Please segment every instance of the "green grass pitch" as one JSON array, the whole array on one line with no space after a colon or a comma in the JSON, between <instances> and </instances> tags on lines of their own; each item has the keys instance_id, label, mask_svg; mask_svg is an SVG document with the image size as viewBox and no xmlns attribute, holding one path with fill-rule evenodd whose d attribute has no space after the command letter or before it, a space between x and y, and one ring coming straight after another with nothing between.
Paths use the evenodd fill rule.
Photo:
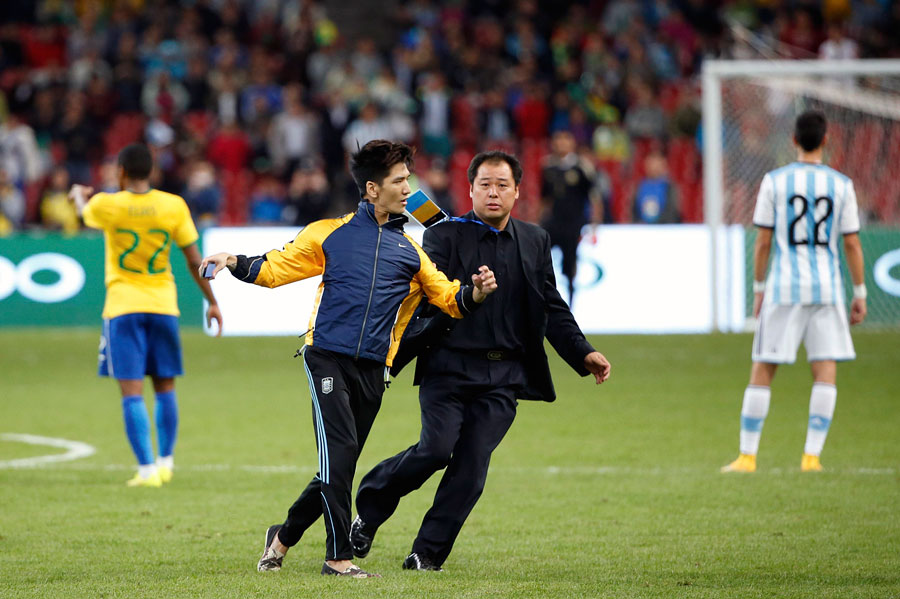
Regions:
<instances>
[{"instance_id":1,"label":"green grass pitch","mask_svg":"<svg viewBox=\"0 0 900 599\"><path fill-rule=\"evenodd\" d=\"M513 598L652 597L666 598L771 597L900 597L900 336L861 330L855 337L859 360L839 367L837 410L823 457L824 474L804 474L798 470L805 435L810 380L805 362L781 369L775 382L756 475L720 475L717 468L736 457L740 402L749 370L749 335L593 337L592 342L613 362L612 379L601 387L572 373L555 355L551 356L559 398L555 404L520 402L518 418L494 456L485 493L464 528L442 575L400 570L439 477L404 500L394 518L380 529L371 555L360 564L384 575L378 580L325 579L319 575L324 549L324 529L317 523L288 555L282 572L259 574L255 569L267 525L277 522L313 473L316 460L308 390L293 338L211 339L195 331L184 331L186 375L178 383L181 423L175 480L163 489L129 489L123 484L133 470L115 384L94 376L98 330L47 330L0 331L0 433L23 433L87 442L98 450L89 458L37 468L0 469L0 598L89 597L474 597ZM390 388L361 459L357 478L375 463L415 442L418 432L418 402L407 371ZM0 462L63 451L0 440Z\"/></svg>"}]
</instances>

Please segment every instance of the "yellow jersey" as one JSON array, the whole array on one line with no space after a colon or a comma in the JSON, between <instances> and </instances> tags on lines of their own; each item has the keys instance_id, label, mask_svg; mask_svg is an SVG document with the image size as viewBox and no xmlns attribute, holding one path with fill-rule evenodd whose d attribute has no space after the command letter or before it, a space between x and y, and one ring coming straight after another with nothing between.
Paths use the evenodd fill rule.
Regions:
<instances>
[{"instance_id":1,"label":"yellow jersey","mask_svg":"<svg viewBox=\"0 0 900 599\"><path fill-rule=\"evenodd\" d=\"M179 196L152 189L144 194L127 191L112 193L100 193L93 195L83 210L83 218L86 225L103 231L105 242L105 274L106 296L102 317L107 319L130 313L151 313L179 315L176 288L170 262L170 251L173 244L183 248L197 241L198 234L185 201Z\"/></svg>"}]
</instances>

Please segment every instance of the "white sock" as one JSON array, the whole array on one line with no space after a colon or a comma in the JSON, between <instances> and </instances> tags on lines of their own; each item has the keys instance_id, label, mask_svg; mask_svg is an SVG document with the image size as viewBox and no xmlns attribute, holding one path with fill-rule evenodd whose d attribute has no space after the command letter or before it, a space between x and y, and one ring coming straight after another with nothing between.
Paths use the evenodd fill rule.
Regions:
<instances>
[{"instance_id":1,"label":"white sock","mask_svg":"<svg viewBox=\"0 0 900 599\"><path fill-rule=\"evenodd\" d=\"M744 393L741 415L740 442L740 454L757 455L763 424L769 409L771 392L769 387L748 385Z\"/></svg>"},{"instance_id":2,"label":"white sock","mask_svg":"<svg viewBox=\"0 0 900 599\"><path fill-rule=\"evenodd\" d=\"M157 468L155 464L150 464L146 465L139 465L138 469L138 473L141 478L145 479L149 478L156 473Z\"/></svg>"},{"instance_id":3,"label":"white sock","mask_svg":"<svg viewBox=\"0 0 900 599\"><path fill-rule=\"evenodd\" d=\"M174 457L170 455L165 457L161 456L158 457L156 463L158 467L163 467L172 470L174 467Z\"/></svg>"},{"instance_id":4,"label":"white sock","mask_svg":"<svg viewBox=\"0 0 900 599\"><path fill-rule=\"evenodd\" d=\"M812 385L809 408L809 420L804 453L812 455L819 456L825 443L831 421L833 417L836 401L837 391L834 385L826 383L817 382Z\"/></svg>"}]
</instances>

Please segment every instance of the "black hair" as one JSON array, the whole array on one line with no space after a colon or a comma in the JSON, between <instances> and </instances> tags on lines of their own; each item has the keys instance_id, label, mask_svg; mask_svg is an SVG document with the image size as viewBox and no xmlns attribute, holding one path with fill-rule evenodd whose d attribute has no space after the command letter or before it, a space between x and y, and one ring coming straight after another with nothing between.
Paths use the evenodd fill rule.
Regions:
<instances>
[{"instance_id":1,"label":"black hair","mask_svg":"<svg viewBox=\"0 0 900 599\"><path fill-rule=\"evenodd\" d=\"M153 167L153 161L150 151L146 145L137 143L126 146L118 155L118 165L122 167L125 175L128 179L137 180L144 180L149 178Z\"/></svg>"},{"instance_id":2,"label":"black hair","mask_svg":"<svg viewBox=\"0 0 900 599\"><path fill-rule=\"evenodd\" d=\"M477 154L471 161L467 171L467 174L470 185L474 184L474 180L481 165L486 162L506 162L511 169L515 185L518 186L523 176L523 170L519 161L516 157L500 150L492 150Z\"/></svg>"},{"instance_id":3,"label":"black hair","mask_svg":"<svg viewBox=\"0 0 900 599\"><path fill-rule=\"evenodd\" d=\"M825 116L821 111L815 110L808 110L799 115L796 121L794 135L794 139L801 148L807 152L812 151L820 147L823 142L827 127L827 122Z\"/></svg>"},{"instance_id":4,"label":"black hair","mask_svg":"<svg viewBox=\"0 0 900 599\"><path fill-rule=\"evenodd\" d=\"M394 166L399 163L403 163L412 168L414 150L405 144L383 140L371 140L350 157L350 171L362 197L366 195L366 185L369 180L381 186Z\"/></svg>"}]
</instances>

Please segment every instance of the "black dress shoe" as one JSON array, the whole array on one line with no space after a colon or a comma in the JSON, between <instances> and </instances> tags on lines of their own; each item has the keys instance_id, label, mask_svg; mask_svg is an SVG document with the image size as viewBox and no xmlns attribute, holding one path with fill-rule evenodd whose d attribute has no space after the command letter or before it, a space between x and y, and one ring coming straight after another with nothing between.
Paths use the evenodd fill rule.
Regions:
<instances>
[{"instance_id":1,"label":"black dress shoe","mask_svg":"<svg viewBox=\"0 0 900 599\"><path fill-rule=\"evenodd\" d=\"M350 533L350 542L354 556L360 558L365 558L371 550L372 544L377 528L368 526L358 515L351 524Z\"/></svg>"},{"instance_id":2,"label":"black dress shoe","mask_svg":"<svg viewBox=\"0 0 900 599\"><path fill-rule=\"evenodd\" d=\"M443 571L441 567L433 562L429 557L418 553L411 553L404 561L402 565L403 569L409 570L432 571L441 572Z\"/></svg>"}]
</instances>

